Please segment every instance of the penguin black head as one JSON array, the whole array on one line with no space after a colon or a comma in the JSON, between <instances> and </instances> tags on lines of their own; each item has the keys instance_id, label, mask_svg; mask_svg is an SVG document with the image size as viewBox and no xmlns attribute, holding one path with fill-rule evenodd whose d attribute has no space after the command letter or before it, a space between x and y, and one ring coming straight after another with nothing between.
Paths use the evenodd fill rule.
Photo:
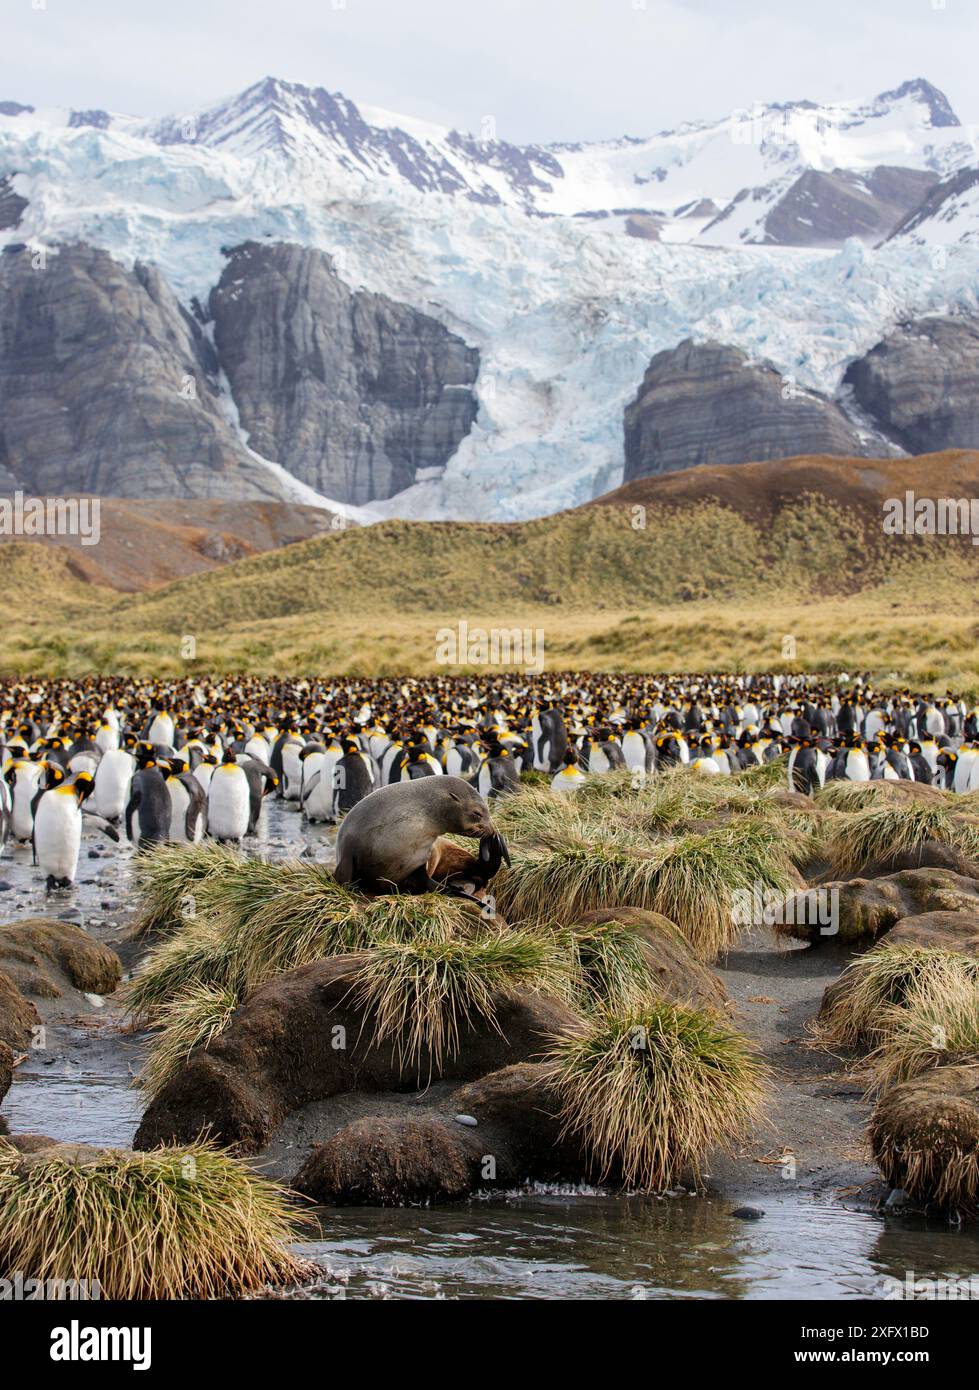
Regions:
<instances>
[{"instance_id":1,"label":"penguin black head","mask_svg":"<svg viewBox=\"0 0 979 1390\"><path fill-rule=\"evenodd\" d=\"M76 775L72 784L74 790L79 803L85 801L92 793L94 789L94 778L92 774L87 772L81 772Z\"/></svg>"}]
</instances>

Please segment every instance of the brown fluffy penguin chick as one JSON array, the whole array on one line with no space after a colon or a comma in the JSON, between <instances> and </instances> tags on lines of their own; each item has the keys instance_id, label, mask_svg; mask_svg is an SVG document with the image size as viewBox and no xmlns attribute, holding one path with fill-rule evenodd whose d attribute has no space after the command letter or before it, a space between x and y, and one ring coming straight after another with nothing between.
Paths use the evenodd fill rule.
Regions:
<instances>
[{"instance_id":1,"label":"brown fluffy penguin chick","mask_svg":"<svg viewBox=\"0 0 979 1390\"><path fill-rule=\"evenodd\" d=\"M374 895L395 892L424 892L437 886L427 872L436 840L445 833L488 840L496 835L486 804L477 791L461 778L445 775L392 784L378 789L356 805L343 819L338 835L335 877L339 883L356 885L363 892Z\"/></svg>"}]
</instances>

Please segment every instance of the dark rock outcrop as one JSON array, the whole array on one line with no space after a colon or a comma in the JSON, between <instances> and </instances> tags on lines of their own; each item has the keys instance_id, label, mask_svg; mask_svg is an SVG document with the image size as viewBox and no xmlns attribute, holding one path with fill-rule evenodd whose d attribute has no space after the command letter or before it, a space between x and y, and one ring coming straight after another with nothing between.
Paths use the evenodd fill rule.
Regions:
<instances>
[{"instance_id":1,"label":"dark rock outcrop","mask_svg":"<svg viewBox=\"0 0 979 1390\"><path fill-rule=\"evenodd\" d=\"M970 166L959 170L933 186L921 202L902 219L885 240L900 240L920 244L927 244L926 232L930 223L947 222L955 219L960 201L966 201L979 183L979 169ZM964 243L975 242L976 232L966 231L960 240Z\"/></svg>"},{"instance_id":2,"label":"dark rock outcrop","mask_svg":"<svg viewBox=\"0 0 979 1390\"><path fill-rule=\"evenodd\" d=\"M625 410L625 481L700 465L727 465L807 454L864 455L869 450L837 405L817 393L806 391L784 378L769 364L751 362L741 349L715 342L697 344L689 339L653 357L635 400Z\"/></svg>"},{"instance_id":3,"label":"dark rock outcrop","mask_svg":"<svg viewBox=\"0 0 979 1390\"><path fill-rule=\"evenodd\" d=\"M0 470L7 469L26 489L45 494L86 493L134 497L278 497L282 489L269 472L251 458L219 410L214 354L201 330L156 271L138 264L131 272L100 250L76 243L48 251L42 264L28 248L0 258Z\"/></svg>"},{"instance_id":4,"label":"dark rock outcrop","mask_svg":"<svg viewBox=\"0 0 979 1390\"><path fill-rule=\"evenodd\" d=\"M634 214L626 217L625 224L626 235L639 239L654 241L660 241L663 222L661 218L648 214Z\"/></svg>"},{"instance_id":5,"label":"dark rock outcrop","mask_svg":"<svg viewBox=\"0 0 979 1390\"><path fill-rule=\"evenodd\" d=\"M353 999L362 956L343 956L320 961L278 977L256 991L234 1017L228 1029L206 1048L197 1049L148 1107L133 1145L142 1150L173 1141L190 1141L206 1130L220 1143L251 1153L267 1142L278 1124L291 1112L314 1101L349 1091L412 1091L429 1079L469 1079L542 1053L548 1038L574 1018L564 1005L543 996L519 995L495 1000L496 1029L488 1023L461 1029L458 1052L444 1058L440 1067L424 1053L416 1065L403 1064L395 1040L373 1046L373 1020Z\"/></svg>"},{"instance_id":6,"label":"dark rock outcrop","mask_svg":"<svg viewBox=\"0 0 979 1390\"><path fill-rule=\"evenodd\" d=\"M22 214L28 205L28 200L19 195L13 187L10 177L0 178L0 231L16 228L20 221Z\"/></svg>"},{"instance_id":7,"label":"dark rock outcrop","mask_svg":"<svg viewBox=\"0 0 979 1390\"><path fill-rule=\"evenodd\" d=\"M858 404L870 414L890 438L913 455L947 449L979 447L979 320L934 316L903 324L848 368L843 382L851 387Z\"/></svg>"},{"instance_id":8,"label":"dark rock outcrop","mask_svg":"<svg viewBox=\"0 0 979 1390\"><path fill-rule=\"evenodd\" d=\"M935 913L954 913L973 914L979 911L979 881L942 868L922 868L905 869L877 879L860 878L820 885L819 893L838 892L838 932L827 933L814 923L810 912L808 919L801 901L807 894L799 893L786 900L785 923L777 928L779 934L815 942L821 940L870 943L906 918Z\"/></svg>"},{"instance_id":9,"label":"dark rock outcrop","mask_svg":"<svg viewBox=\"0 0 979 1390\"><path fill-rule=\"evenodd\" d=\"M749 236L746 240L765 244L830 248L840 246L852 236L873 244L888 236L908 214L919 207L935 185L937 177L931 172L894 166L879 166L868 171L857 172L841 169L830 171L807 169L777 201L765 217L761 233Z\"/></svg>"},{"instance_id":10,"label":"dark rock outcrop","mask_svg":"<svg viewBox=\"0 0 979 1390\"><path fill-rule=\"evenodd\" d=\"M419 471L446 465L471 427L477 411L472 387L478 371L478 352L434 319L380 295L351 291L339 278L327 254L293 245L249 243L234 249L210 301L215 343L252 447L329 497L355 505L389 497L413 484Z\"/></svg>"}]
</instances>

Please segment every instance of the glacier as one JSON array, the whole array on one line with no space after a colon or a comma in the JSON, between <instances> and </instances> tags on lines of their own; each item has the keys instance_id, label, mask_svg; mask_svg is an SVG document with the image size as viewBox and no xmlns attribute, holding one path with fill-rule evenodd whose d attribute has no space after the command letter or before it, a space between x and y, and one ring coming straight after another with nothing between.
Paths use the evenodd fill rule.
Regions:
<instances>
[{"instance_id":1,"label":"glacier","mask_svg":"<svg viewBox=\"0 0 979 1390\"><path fill-rule=\"evenodd\" d=\"M383 503L342 508L297 483L293 494L365 523L383 518L521 520L580 504L619 484L623 468L622 414L653 355L685 338L722 340L774 365L788 380L833 395L847 367L902 319L932 313L979 310L979 245L922 230L874 249L854 239L837 251L706 243L701 235L655 242L622 235L619 220L531 212L518 200L488 202L417 186L397 174L327 157L316 143L261 147L252 130L244 142L160 141L159 129L126 117L105 127L71 127L47 113L34 119L0 117L0 172L29 203L19 226L0 233L0 245L26 242L56 252L58 243L80 239L101 247L128 266L138 261L155 264L187 306L204 305L224 266L222 250L252 238L298 242L328 253L346 283L401 300L440 320L481 352L477 423L446 468ZM938 169L963 166L962 131L933 131L928 150ZM576 155L579 167L596 163L598 146ZM637 155L631 142L622 148L634 179ZM893 108L887 108L887 140L896 142ZM711 134L710 159L718 164L716 133ZM701 185L698 196L725 192ZM555 146L554 159L572 161Z\"/></svg>"}]
</instances>

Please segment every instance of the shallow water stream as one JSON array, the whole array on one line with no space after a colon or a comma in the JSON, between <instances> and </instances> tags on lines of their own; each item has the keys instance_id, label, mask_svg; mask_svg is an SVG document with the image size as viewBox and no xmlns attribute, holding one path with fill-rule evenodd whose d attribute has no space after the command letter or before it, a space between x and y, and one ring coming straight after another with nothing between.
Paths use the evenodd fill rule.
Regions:
<instances>
[{"instance_id":1,"label":"shallow water stream","mask_svg":"<svg viewBox=\"0 0 979 1390\"><path fill-rule=\"evenodd\" d=\"M731 1200L688 1197L655 1199L609 1195L547 1195L542 1193L431 1209L351 1209L319 1212L319 1239L302 1247L331 1273L328 1282L305 1296L361 1298L646 1299L650 1298L851 1299L882 1298L885 1278L967 1276L979 1268L979 1234L848 1211L835 1203L789 1198L765 1204L763 1217L749 1222L733 1216Z\"/></svg>"}]
</instances>

